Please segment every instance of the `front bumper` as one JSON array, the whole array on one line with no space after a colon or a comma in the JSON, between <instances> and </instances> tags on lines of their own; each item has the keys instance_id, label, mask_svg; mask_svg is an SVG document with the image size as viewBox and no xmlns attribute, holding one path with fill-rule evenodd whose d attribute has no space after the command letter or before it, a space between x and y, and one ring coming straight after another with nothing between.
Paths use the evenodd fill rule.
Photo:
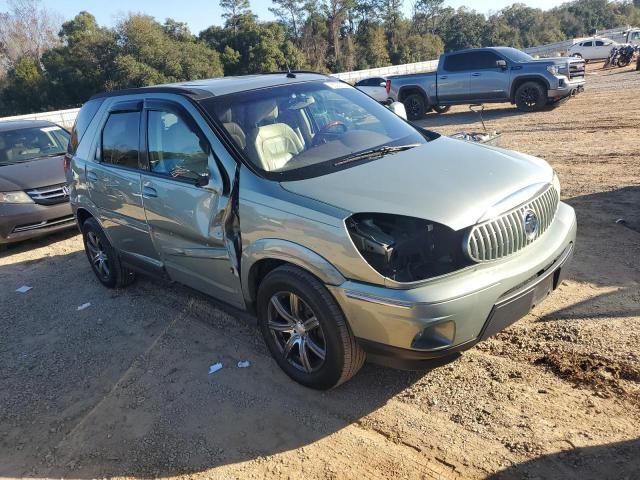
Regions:
<instances>
[{"instance_id":1,"label":"front bumper","mask_svg":"<svg viewBox=\"0 0 640 480\"><path fill-rule=\"evenodd\" d=\"M400 290L348 281L341 285L329 287L343 310L355 335L372 360L401 368L418 368L421 361L449 356L491 336L528 313L530 309L559 284L566 264L572 255L575 242L577 224L573 208L561 202L553 222L540 239L522 251L503 261L477 265L452 275L436 279L416 288Z\"/></svg>"},{"instance_id":2,"label":"front bumper","mask_svg":"<svg viewBox=\"0 0 640 480\"><path fill-rule=\"evenodd\" d=\"M69 202L52 205L41 205L33 203L25 204L0 204L0 244L6 244L41 236L61 230L67 229L75 226L75 222Z\"/></svg>"},{"instance_id":3,"label":"front bumper","mask_svg":"<svg viewBox=\"0 0 640 480\"><path fill-rule=\"evenodd\" d=\"M552 100L557 100L575 95L584 91L584 89L586 82L584 78L576 80L570 80L566 77L560 77L559 84L558 88L549 89L548 94L548 98Z\"/></svg>"}]
</instances>

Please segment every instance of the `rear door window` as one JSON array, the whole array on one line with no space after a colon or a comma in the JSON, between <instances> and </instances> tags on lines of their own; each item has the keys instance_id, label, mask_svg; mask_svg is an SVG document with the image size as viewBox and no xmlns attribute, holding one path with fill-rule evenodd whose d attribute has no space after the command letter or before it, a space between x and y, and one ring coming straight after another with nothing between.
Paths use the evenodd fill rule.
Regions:
<instances>
[{"instance_id":1,"label":"rear door window","mask_svg":"<svg viewBox=\"0 0 640 480\"><path fill-rule=\"evenodd\" d=\"M102 135L101 162L124 167L138 169L139 167L139 131L141 114L138 110L134 112L114 112L110 114L103 129Z\"/></svg>"},{"instance_id":2,"label":"rear door window","mask_svg":"<svg viewBox=\"0 0 640 480\"><path fill-rule=\"evenodd\" d=\"M444 69L449 72L455 72L468 70L472 68L471 65L473 54L471 53L465 53L461 54L456 54L450 55L445 58Z\"/></svg>"}]
</instances>

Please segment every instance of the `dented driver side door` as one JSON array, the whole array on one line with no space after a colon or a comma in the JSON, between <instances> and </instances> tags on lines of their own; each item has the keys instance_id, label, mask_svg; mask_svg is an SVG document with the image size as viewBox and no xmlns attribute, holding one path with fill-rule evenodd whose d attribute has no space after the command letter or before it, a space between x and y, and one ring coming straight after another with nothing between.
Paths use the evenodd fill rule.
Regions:
<instances>
[{"instance_id":1,"label":"dented driver side door","mask_svg":"<svg viewBox=\"0 0 640 480\"><path fill-rule=\"evenodd\" d=\"M142 174L142 194L144 208L152 239L167 272L172 279L238 307L244 306L237 266L237 255L234 239L235 211L232 200L234 172L229 172L219 160L218 153L224 148L211 133L206 136L207 126L192 105L167 100L147 99L144 107L141 132L144 136L146 169Z\"/></svg>"}]
</instances>

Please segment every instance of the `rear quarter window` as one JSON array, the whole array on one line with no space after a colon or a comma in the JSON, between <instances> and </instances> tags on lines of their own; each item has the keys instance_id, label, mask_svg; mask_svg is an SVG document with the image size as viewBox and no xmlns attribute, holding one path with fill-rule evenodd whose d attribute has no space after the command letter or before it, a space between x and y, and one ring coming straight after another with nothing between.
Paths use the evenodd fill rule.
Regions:
<instances>
[{"instance_id":1,"label":"rear quarter window","mask_svg":"<svg viewBox=\"0 0 640 480\"><path fill-rule=\"evenodd\" d=\"M97 112L104 101L104 98L98 98L96 99L90 100L83 105L78 114L71 132L71 137L69 142L68 151L71 155L75 154L81 140L89 125Z\"/></svg>"}]
</instances>

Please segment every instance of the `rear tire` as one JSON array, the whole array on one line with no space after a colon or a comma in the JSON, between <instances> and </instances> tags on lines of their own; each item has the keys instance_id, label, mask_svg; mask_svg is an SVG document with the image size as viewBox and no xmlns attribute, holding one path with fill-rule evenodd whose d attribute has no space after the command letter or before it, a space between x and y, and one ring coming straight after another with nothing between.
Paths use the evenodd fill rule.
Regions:
<instances>
[{"instance_id":1,"label":"rear tire","mask_svg":"<svg viewBox=\"0 0 640 480\"><path fill-rule=\"evenodd\" d=\"M323 390L333 388L347 381L357 373L364 363L366 357L365 353L357 343L340 308L331 294L321 282L313 276L297 267L286 265L277 268L268 274L260 284L257 297L258 321L264 340L277 363L289 377L307 387Z\"/></svg>"},{"instance_id":2,"label":"rear tire","mask_svg":"<svg viewBox=\"0 0 640 480\"><path fill-rule=\"evenodd\" d=\"M407 112L407 116L409 120L418 120L422 119L425 115L426 111L426 107L425 100L423 96L419 94L412 94L404 99L403 103Z\"/></svg>"},{"instance_id":3,"label":"rear tire","mask_svg":"<svg viewBox=\"0 0 640 480\"><path fill-rule=\"evenodd\" d=\"M547 91L540 83L532 81L528 81L518 87L515 93L515 100L518 110L526 112L533 112L542 109L547 103L548 98L547 95Z\"/></svg>"},{"instance_id":4,"label":"rear tire","mask_svg":"<svg viewBox=\"0 0 640 480\"><path fill-rule=\"evenodd\" d=\"M122 288L131 284L135 279L135 274L123 265L116 251L110 243L104 232L98 223L94 218L89 218L82 224L82 229L83 241L86 253L92 269L100 282L105 286L109 288Z\"/></svg>"},{"instance_id":5,"label":"rear tire","mask_svg":"<svg viewBox=\"0 0 640 480\"><path fill-rule=\"evenodd\" d=\"M434 106L433 109L437 114L442 114L446 113L450 110L451 106Z\"/></svg>"}]
</instances>

